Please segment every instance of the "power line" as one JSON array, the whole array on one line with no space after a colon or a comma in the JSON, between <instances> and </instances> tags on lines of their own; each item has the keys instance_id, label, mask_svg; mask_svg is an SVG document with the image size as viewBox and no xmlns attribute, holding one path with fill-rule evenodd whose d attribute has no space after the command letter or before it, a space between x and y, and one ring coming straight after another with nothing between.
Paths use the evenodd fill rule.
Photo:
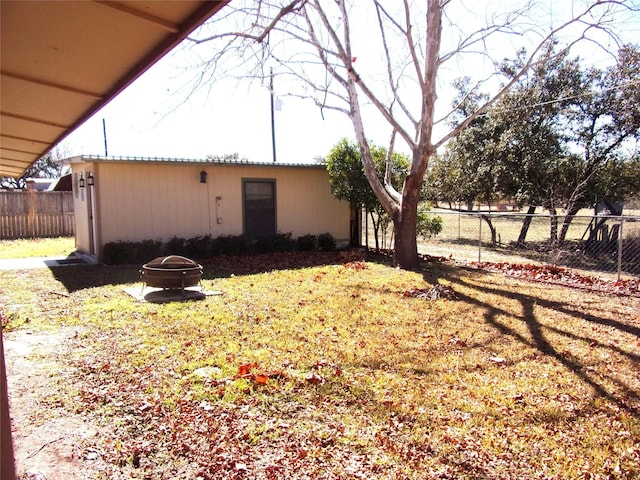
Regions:
<instances>
[{"instance_id":1,"label":"power line","mask_svg":"<svg viewBox=\"0 0 640 480\"><path fill-rule=\"evenodd\" d=\"M591 97L595 95L594 91L575 95L571 95L543 102L534 103L526 106L527 107L505 108L496 108L493 112L501 113L508 112L513 112L525 110L529 110L533 108L545 106L570 100L574 100L582 98ZM620 84L615 85L601 90L597 93L621 89L630 86L640 85L640 79L636 80L633 80ZM478 116L487 116L491 111L486 111Z\"/></svg>"}]
</instances>

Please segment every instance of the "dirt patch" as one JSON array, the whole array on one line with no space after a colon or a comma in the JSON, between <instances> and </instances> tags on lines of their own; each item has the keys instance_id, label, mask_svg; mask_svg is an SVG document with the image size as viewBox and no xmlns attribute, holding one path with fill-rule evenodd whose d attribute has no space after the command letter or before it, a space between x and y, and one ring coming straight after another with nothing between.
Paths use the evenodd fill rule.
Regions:
<instances>
[{"instance_id":1,"label":"dirt patch","mask_svg":"<svg viewBox=\"0 0 640 480\"><path fill-rule=\"evenodd\" d=\"M22 479L47 480L74 480L99 478L102 467L99 455L90 447L100 435L100 429L64 408L64 398L58 393L70 374L67 359L73 348L79 348L74 339L77 335L76 329L64 328L55 332L33 332L26 330L3 333L10 409L17 477Z\"/></svg>"}]
</instances>

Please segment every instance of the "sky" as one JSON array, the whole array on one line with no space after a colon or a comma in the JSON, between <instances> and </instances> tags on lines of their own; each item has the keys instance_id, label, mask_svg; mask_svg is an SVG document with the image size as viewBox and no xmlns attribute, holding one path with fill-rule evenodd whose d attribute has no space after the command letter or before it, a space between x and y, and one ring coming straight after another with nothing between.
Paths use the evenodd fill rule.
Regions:
<instances>
[{"instance_id":1,"label":"sky","mask_svg":"<svg viewBox=\"0 0 640 480\"><path fill-rule=\"evenodd\" d=\"M192 65L193 57L185 54L184 50L177 49L161 60L100 111L64 140L60 148L65 156L84 154L105 155L105 139L103 121L106 128L107 152L109 156L133 156L189 158L204 158L208 155L238 154L242 158L258 162L273 162L270 93L267 87L255 82L228 80L216 82L209 90L187 96L184 89L194 74L184 72ZM345 114L325 109L323 112L309 101L284 96L287 86L278 85L277 76L273 87L279 97L282 91L281 109L275 112L276 160L281 163L311 163L318 157L325 157L333 145L343 138L355 139L352 123ZM386 145L390 135L389 127L384 122L367 125L366 135L379 145ZM459 72L441 70L449 78L475 71L476 67L458 63ZM473 7L455 11L459 18L473 16ZM375 52L362 50L358 66L369 56L375 61ZM591 61L602 62L605 57L601 55ZM465 2L475 7L476 2Z\"/></svg>"},{"instance_id":2,"label":"sky","mask_svg":"<svg viewBox=\"0 0 640 480\"><path fill-rule=\"evenodd\" d=\"M63 150L73 154L105 154L103 120L106 128L107 151L110 156L134 156L192 158L204 158L208 155L237 154L251 161L273 161L270 92L266 87L255 84L250 85L229 81L215 84L209 92L202 92L188 98L172 86L172 82L185 82L175 78L176 72L172 62L161 61L65 140ZM274 127L276 139L276 160L282 163L312 163L315 157L324 157L333 145L343 137L354 137L351 121L345 115L334 112L324 112L324 120L318 108L300 99L284 98L280 101L281 109L274 112Z\"/></svg>"}]
</instances>

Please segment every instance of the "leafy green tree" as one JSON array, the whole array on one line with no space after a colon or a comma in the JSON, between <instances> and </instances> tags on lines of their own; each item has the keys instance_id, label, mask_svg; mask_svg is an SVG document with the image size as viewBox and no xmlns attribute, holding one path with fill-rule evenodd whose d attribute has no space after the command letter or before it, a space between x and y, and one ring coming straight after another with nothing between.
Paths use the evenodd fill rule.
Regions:
<instances>
[{"instance_id":1,"label":"leafy green tree","mask_svg":"<svg viewBox=\"0 0 640 480\"><path fill-rule=\"evenodd\" d=\"M355 208L364 208L371 219L374 230L376 249L380 248L380 233L384 234L390 219L371 188L365 175L359 146L343 137L331 150L327 156L326 160L332 192L337 198L347 201ZM398 153L394 153L391 158L390 172L392 184L397 187L401 186L407 171L408 161L406 157ZM387 166L387 149L373 145L370 148L376 164L377 174L381 177L385 177Z\"/></svg>"},{"instance_id":2,"label":"leafy green tree","mask_svg":"<svg viewBox=\"0 0 640 480\"><path fill-rule=\"evenodd\" d=\"M637 153L629 159L618 155L610 161L602 170L600 174L600 180L598 188L594 192L595 198L605 198L612 202L624 202L640 194L640 185L638 185L638 179L640 179L640 158Z\"/></svg>"},{"instance_id":3,"label":"leafy green tree","mask_svg":"<svg viewBox=\"0 0 640 480\"><path fill-rule=\"evenodd\" d=\"M424 239L431 238L441 233L443 226L443 219L439 216L435 216L430 213L432 206L430 203L422 203L418 211L417 232L418 236Z\"/></svg>"},{"instance_id":4,"label":"leafy green tree","mask_svg":"<svg viewBox=\"0 0 640 480\"><path fill-rule=\"evenodd\" d=\"M453 204L458 202L458 190L456 187L456 172L453 165L449 165L450 156L441 154L435 154L430 163L429 167L425 176L425 181L421 188L420 198L424 201L428 201L437 206L439 202L447 202L449 209L453 208Z\"/></svg>"},{"instance_id":5,"label":"leafy green tree","mask_svg":"<svg viewBox=\"0 0 640 480\"><path fill-rule=\"evenodd\" d=\"M427 184L435 185L441 198L450 203L455 202L465 204L468 210L473 210L473 204L483 196L491 196L490 192L493 181L489 175L491 167L490 159L486 152L491 150L491 133L489 127L488 117L485 115L474 118L461 133L448 143L445 152L433 160L433 167L427 175ZM450 123L453 128L478 109L481 104L487 100L486 95L473 90L470 77L463 77L453 82L458 95L453 99L454 113ZM483 185L483 181L489 180L489 184Z\"/></svg>"},{"instance_id":6,"label":"leafy green tree","mask_svg":"<svg viewBox=\"0 0 640 480\"><path fill-rule=\"evenodd\" d=\"M205 58L196 74L194 90L205 88L218 78L258 78L266 82L273 72L292 81L291 95L313 101L322 112L332 110L347 115L351 121L360 151L366 177L380 203L394 223L394 263L403 268L414 269L418 263L416 227L421 188L430 161L436 152L494 104L530 69L547 60L541 56L547 44L562 36L566 51L582 40L597 42L616 35L615 26L618 12L636 12L637 6L633 0L594 0L569 8L559 8L551 1L543 8L536 2L505 2L502 9L493 5L491 13L462 22L457 16L460 6L455 2L439 0L393 2L341 0L296 0L277 2L229 1L224 14L215 16L209 25L188 38L194 49L202 48L199 58ZM476 87L491 86L491 96L452 128L438 131L441 73L454 63L493 66L504 53L504 47L514 42L528 43L531 48L517 70L501 84L494 82L496 71L478 71ZM393 151L396 137L407 145L411 166L400 190L393 188L387 175L380 179L367 137L370 125L378 120L385 122L391 139L387 150ZM471 63L474 57L483 61Z\"/></svg>"},{"instance_id":7,"label":"leafy green tree","mask_svg":"<svg viewBox=\"0 0 640 480\"><path fill-rule=\"evenodd\" d=\"M592 205L596 197L614 199L634 194L632 186L640 190L636 179L624 190L620 190L620 183L628 169L622 166L632 158L629 153L630 144L640 139L640 85L640 48L636 45L625 45L619 50L617 64L604 70L592 69L582 73L582 82L588 88L589 93L575 102L570 112L568 130L570 134L569 142L581 150L581 162L575 180L570 184L573 188L564 203L567 213L557 240L561 244L564 240L571 222L580 209Z\"/></svg>"},{"instance_id":8,"label":"leafy green tree","mask_svg":"<svg viewBox=\"0 0 640 480\"><path fill-rule=\"evenodd\" d=\"M564 112L575 100L586 93L580 79L580 65L578 59L570 59L567 52L555 54L555 44L550 44L545 53L546 61L538 65L519 80L515 87L498 101L490 113L494 121L504 125L499 146L504 175L500 187L503 196L513 198L520 206L529 205L517 243L523 245L537 205L541 205L553 212L566 196L567 177L571 173L566 169L574 164L566 146ZM519 67L520 58L503 63L503 70L507 76Z\"/></svg>"},{"instance_id":9,"label":"leafy green tree","mask_svg":"<svg viewBox=\"0 0 640 480\"><path fill-rule=\"evenodd\" d=\"M633 163L629 163L629 140L638 138L639 115L636 101L640 101L640 87L635 79L640 73L640 56L637 47L626 46L620 50L618 65L604 70L582 70L578 59L570 59L567 53L556 54L551 44L545 54L548 61L541 63L520 78L510 92L505 94L481 117L477 117L448 145L442 161L435 165L429 180L442 187L439 193L471 205L475 200L487 203L502 197L514 198L519 205L529 205L528 214L533 214L538 204L551 212L550 239L555 243L563 242L571 220L580 208L590 206L595 198L618 200L631 196L640 188L636 181L630 181L629 172L634 172ZM465 117L469 109L474 110L481 98L469 94L466 79L457 83L459 117ZM525 52L516 58L503 63L502 70L508 76L519 70ZM517 243L524 244L531 217L526 216ZM557 210L561 208L568 210L563 225L559 230Z\"/></svg>"},{"instance_id":10,"label":"leafy green tree","mask_svg":"<svg viewBox=\"0 0 640 480\"><path fill-rule=\"evenodd\" d=\"M31 167L26 170L22 176L17 178L9 177L0 177L0 184L2 188L17 189L26 189L27 185L27 179L34 178L57 178L61 175L63 168L57 157L53 152L49 152L34 163Z\"/></svg>"},{"instance_id":11,"label":"leafy green tree","mask_svg":"<svg viewBox=\"0 0 640 480\"><path fill-rule=\"evenodd\" d=\"M358 147L354 144L343 138L334 146L326 157L326 161L332 192L338 199L348 201L352 206L368 208L372 205L372 192L364 175Z\"/></svg>"},{"instance_id":12,"label":"leafy green tree","mask_svg":"<svg viewBox=\"0 0 640 480\"><path fill-rule=\"evenodd\" d=\"M450 141L443 156L452 172L448 175L453 182L450 188L455 191L455 200L466 204L468 210L472 210L474 202L491 205L502 195L501 181L505 176L505 165L502 157L504 152L501 142L502 133L508 126L491 115L495 107L491 107L486 114L475 117L455 138ZM466 77L455 82L458 94L454 101L456 108L456 115L452 118L453 124L469 116L469 112L475 112L487 97L470 89L471 80ZM493 243L497 238L497 233L489 215L482 216L490 228Z\"/></svg>"},{"instance_id":13,"label":"leafy green tree","mask_svg":"<svg viewBox=\"0 0 640 480\"><path fill-rule=\"evenodd\" d=\"M215 161L220 162L229 162L231 163L247 161L247 159L240 156L238 152L230 154L210 154L206 156L207 160Z\"/></svg>"}]
</instances>

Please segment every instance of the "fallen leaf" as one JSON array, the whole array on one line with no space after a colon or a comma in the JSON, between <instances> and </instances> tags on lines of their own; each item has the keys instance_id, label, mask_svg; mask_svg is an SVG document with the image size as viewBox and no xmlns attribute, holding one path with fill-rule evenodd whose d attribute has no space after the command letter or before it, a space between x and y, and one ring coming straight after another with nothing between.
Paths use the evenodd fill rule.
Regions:
<instances>
[{"instance_id":1,"label":"fallen leaf","mask_svg":"<svg viewBox=\"0 0 640 480\"><path fill-rule=\"evenodd\" d=\"M255 383L262 385L266 385L269 378L267 375L261 374L257 374L252 377L252 378Z\"/></svg>"},{"instance_id":2,"label":"fallen leaf","mask_svg":"<svg viewBox=\"0 0 640 480\"><path fill-rule=\"evenodd\" d=\"M257 363L247 363L240 365L240 366L238 370L238 376L241 377L249 375L252 368L257 368Z\"/></svg>"},{"instance_id":3,"label":"fallen leaf","mask_svg":"<svg viewBox=\"0 0 640 480\"><path fill-rule=\"evenodd\" d=\"M281 371L275 371L273 372L272 372L267 375L269 379L283 380L287 378L287 374L285 372Z\"/></svg>"},{"instance_id":4,"label":"fallen leaf","mask_svg":"<svg viewBox=\"0 0 640 480\"><path fill-rule=\"evenodd\" d=\"M305 378L307 382L316 385L320 384L324 382L324 378L314 372L310 372Z\"/></svg>"}]
</instances>

